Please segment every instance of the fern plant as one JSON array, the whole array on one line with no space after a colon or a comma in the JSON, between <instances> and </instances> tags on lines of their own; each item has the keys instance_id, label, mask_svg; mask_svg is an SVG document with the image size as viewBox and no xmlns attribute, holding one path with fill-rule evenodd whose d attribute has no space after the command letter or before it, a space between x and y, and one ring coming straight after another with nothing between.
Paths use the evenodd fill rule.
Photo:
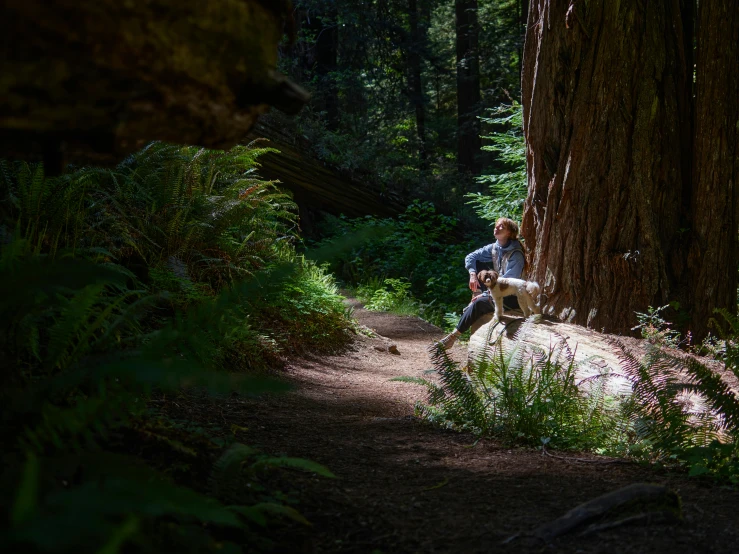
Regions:
<instances>
[{"instance_id":1,"label":"fern plant","mask_svg":"<svg viewBox=\"0 0 739 554\"><path fill-rule=\"evenodd\" d=\"M464 372L449 358L443 348L437 347L433 354L434 366L439 382L430 379L400 378L396 380L425 385L428 390L427 402L417 404L417 411L430 421L451 427L470 430L477 434L533 444L547 443L564 448L601 446L606 438L615 432L612 407L605 397L605 375L599 375L578 383L575 378L577 367L573 353L564 339L546 351L525 343L524 339L529 328L528 324L522 327L509 345L498 339L490 352L470 363Z\"/></svg>"},{"instance_id":2,"label":"fern plant","mask_svg":"<svg viewBox=\"0 0 739 554\"><path fill-rule=\"evenodd\" d=\"M651 457L661 461L676 461L689 465L692 475L709 473L739 482L739 450L736 445L739 434L739 396L718 373L694 357L686 354L673 354L656 345L648 345L646 354L640 357L619 343L622 371L632 382L633 396L625 408L637 439L648 443ZM739 376L736 353L736 334L721 332L726 345L724 371ZM737 317L730 314L722 314L731 329L736 329Z\"/></svg>"}]
</instances>

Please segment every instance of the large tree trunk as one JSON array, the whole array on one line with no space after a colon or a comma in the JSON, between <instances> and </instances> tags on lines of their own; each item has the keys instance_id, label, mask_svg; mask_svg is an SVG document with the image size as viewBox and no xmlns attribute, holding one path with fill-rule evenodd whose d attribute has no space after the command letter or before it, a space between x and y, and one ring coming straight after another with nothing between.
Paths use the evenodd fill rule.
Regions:
<instances>
[{"instance_id":1,"label":"large tree trunk","mask_svg":"<svg viewBox=\"0 0 739 554\"><path fill-rule=\"evenodd\" d=\"M458 165L461 172L479 173L479 157L481 146L479 115L481 97L480 86L479 52L478 5L477 0L455 0L456 26L457 88L458 120Z\"/></svg>"},{"instance_id":2,"label":"large tree trunk","mask_svg":"<svg viewBox=\"0 0 739 554\"><path fill-rule=\"evenodd\" d=\"M688 262L693 285L694 297L691 328L696 336L701 337L707 332L707 323L715 307L728 309L733 314L736 310L737 276L737 188L739 184L739 2L735 0L713 0L700 2L698 22L695 136L693 162L693 193L692 198L693 218L692 233L694 241Z\"/></svg>"},{"instance_id":3,"label":"large tree trunk","mask_svg":"<svg viewBox=\"0 0 739 554\"><path fill-rule=\"evenodd\" d=\"M337 70L338 40L338 27L336 6L332 6L323 16L312 15L309 27L315 34L315 49L314 66L316 75L318 79L318 89L315 95L314 104L317 109L325 113L327 128L334 131L338 128L340 119L338 89L335 76Z\"/></svg>"},{"instance_id":4,"label":"large tree trunk","mask_svg":"<svg viewBox=\"0 0 739 554\"><path fill-rule=\"evenodd\" d=\"M421 54L424 44L425 35L419 27L419 14L417 0L408 0L410 35L410 43L408 53L410 92L411 101L414 107L416 122L417 133L419 141L419 159L421 168L426 170L427 166L425 107L422 79Z\"/></svg>"},{"instance_id":5,"label":"large tree trunk","mask_svg":"<svg viewBox=\"0 0 739 554\"><path fill-rule=\"evenodd\" d=\"M536 276L548 298L544 311L572 322L615 332L629 332L636 322L634 312L666 303L681 292L671 285L683 279L685 248L680 234L684 179L681 161L688 153L680 130L691 114L683 99L691 75L687 69L681 14L678 0L668 2L536 0L530 3L522 82L529 193L524 212L523 233L532 256Z\"/></svg>"}]
</instances>

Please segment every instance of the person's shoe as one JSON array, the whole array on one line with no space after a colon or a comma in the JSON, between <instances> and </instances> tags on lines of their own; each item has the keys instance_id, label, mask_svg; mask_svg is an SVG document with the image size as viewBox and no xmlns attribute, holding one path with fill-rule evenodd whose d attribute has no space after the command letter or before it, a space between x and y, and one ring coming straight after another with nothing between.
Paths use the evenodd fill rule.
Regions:
<instances>
[{"instance_id":1,"label":"person's shoe","mask_svg":"<svg viewBox=\"0 0 739 554\"><path fill-rule=\"evenodd\" d=\"M435 343L437 345L441 347L446 350L451 349L454 344L459 336L459 334L453 332L449 334L445 337Z\"/></svg>"}]
</instances>

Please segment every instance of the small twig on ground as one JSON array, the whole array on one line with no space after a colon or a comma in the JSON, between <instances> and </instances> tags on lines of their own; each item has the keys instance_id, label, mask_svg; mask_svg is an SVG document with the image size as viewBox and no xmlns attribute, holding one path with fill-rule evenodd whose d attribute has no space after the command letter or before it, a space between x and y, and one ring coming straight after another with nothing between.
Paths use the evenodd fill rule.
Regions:
<instances>
[{"instance_id":1,"label":"small twig on ground","mask_svg":"<svg viewBox=\"0 0 739 554\"><path fill-rule=\"evenodd\" d=\"M599 459L590 459L571 457L561 456L550 453L544 445L542 448L542 455L568 462L585 463L606 465L607 464L631 464L631 461L623 459L607 459L603 460Z\"/></svg>"}]
</instances>

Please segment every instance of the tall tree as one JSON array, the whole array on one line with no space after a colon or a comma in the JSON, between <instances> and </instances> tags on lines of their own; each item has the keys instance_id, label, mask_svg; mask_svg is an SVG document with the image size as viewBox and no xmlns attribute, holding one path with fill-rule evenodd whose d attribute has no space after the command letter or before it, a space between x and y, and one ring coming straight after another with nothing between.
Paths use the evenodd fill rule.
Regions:
<instances>
[{"instance_id":1,"label":"tall tree","mask_svg":"<svg viewBox=\"0 0 739 554\"><path fill-rule=\"evenodd\" d=\"M481 145L479 120L481 95L480 88L478 5L477 0L455 0L456 48L457 72L457 83L458 153L457 158L460 171L464 172L479 173L479 157Z\"/></svg>"},{"instance_id":2,"label":"tall tree","mask_svg":"<svg viewBox=\"0 0 739 554\"><path fill-rule=\"evenodd\" d=\"M417 133L419 141L419 157L421 167L425 169L427 165L426 126L426 111L423 91L421 53L425 45L425 32L419 22L419 8L417 0L408 0L409 25L410 29L408 54L410 93L411 101L414 107ZM421 4L428 4L428 0L421 0Z\"/></svg>"},{"instance_id":3,"label":"tall tree","mask_svg":"<svg viewBox=\"0 0 739 554\"><path fill-rule=\"evenodd\" d=\"M548 295L547 312L581 324L626 333L635 323L634 312L675 299L673 285L682 278L684 249L681 244L683 178L680 158L689 154L681 140L680 125L689 115L678 100L690 78L683 46L681 11L677 2L600 1L540 0L531 1L525 46L522 85L529 193L525 208L522 231L533 254L534 273Z\"/></svg>"},{"instance_id":4,"label":"tall tree","mask_svg":"<svg viewBox=\"0 0 739 554\"><path fill-rule=\"evenodd\" d=\"M317 94L314 103L319 110L326 113L326 122L329 129L334 130L338 128L340 116L339 111L339 97L335 74L337 70L338 40L338 31L337 10L335 2L328 2L321 13L307 14L308 20L308 26L315 36L314 69L318 81Z\"/></svg>"},{"instance_id":5,"label":"tall tree","mask_svg":"<svg viewBox=\"0 0 739 554\"><path fill-rule=\"evenodd\" d=\"M570 0L539 0L531 2L524 56L522 83L529 191L522 230L532 251L536 278L542 282L548 298L547 311L578 323L619 332L628 332L636 322L634 313L675 300L693 317L689 325L697 339L703 337L715 307L736 311L738 136L739 59L738 52L739 6L732 0L699 3L696 97L693 102L694 1L684 0L663 3L626 0L619 3Z\"/></svg>"},{"instance_id":6,"label":"tall tree","mask_svg":"<svg viewBox=\"0 0 739 554\"><path fill-rule=\"evenodd\" d=\"M692 200L693 220L691 229L694 240L688 260L688 264L693 284L693 331L701 337L707 330L705 326L715 307L726 308L733 312L736 305L738 244L737 246L739 167L739 3L735 0L700 1L698 13L696 101Z\"/></svg>"}]
</instances>

